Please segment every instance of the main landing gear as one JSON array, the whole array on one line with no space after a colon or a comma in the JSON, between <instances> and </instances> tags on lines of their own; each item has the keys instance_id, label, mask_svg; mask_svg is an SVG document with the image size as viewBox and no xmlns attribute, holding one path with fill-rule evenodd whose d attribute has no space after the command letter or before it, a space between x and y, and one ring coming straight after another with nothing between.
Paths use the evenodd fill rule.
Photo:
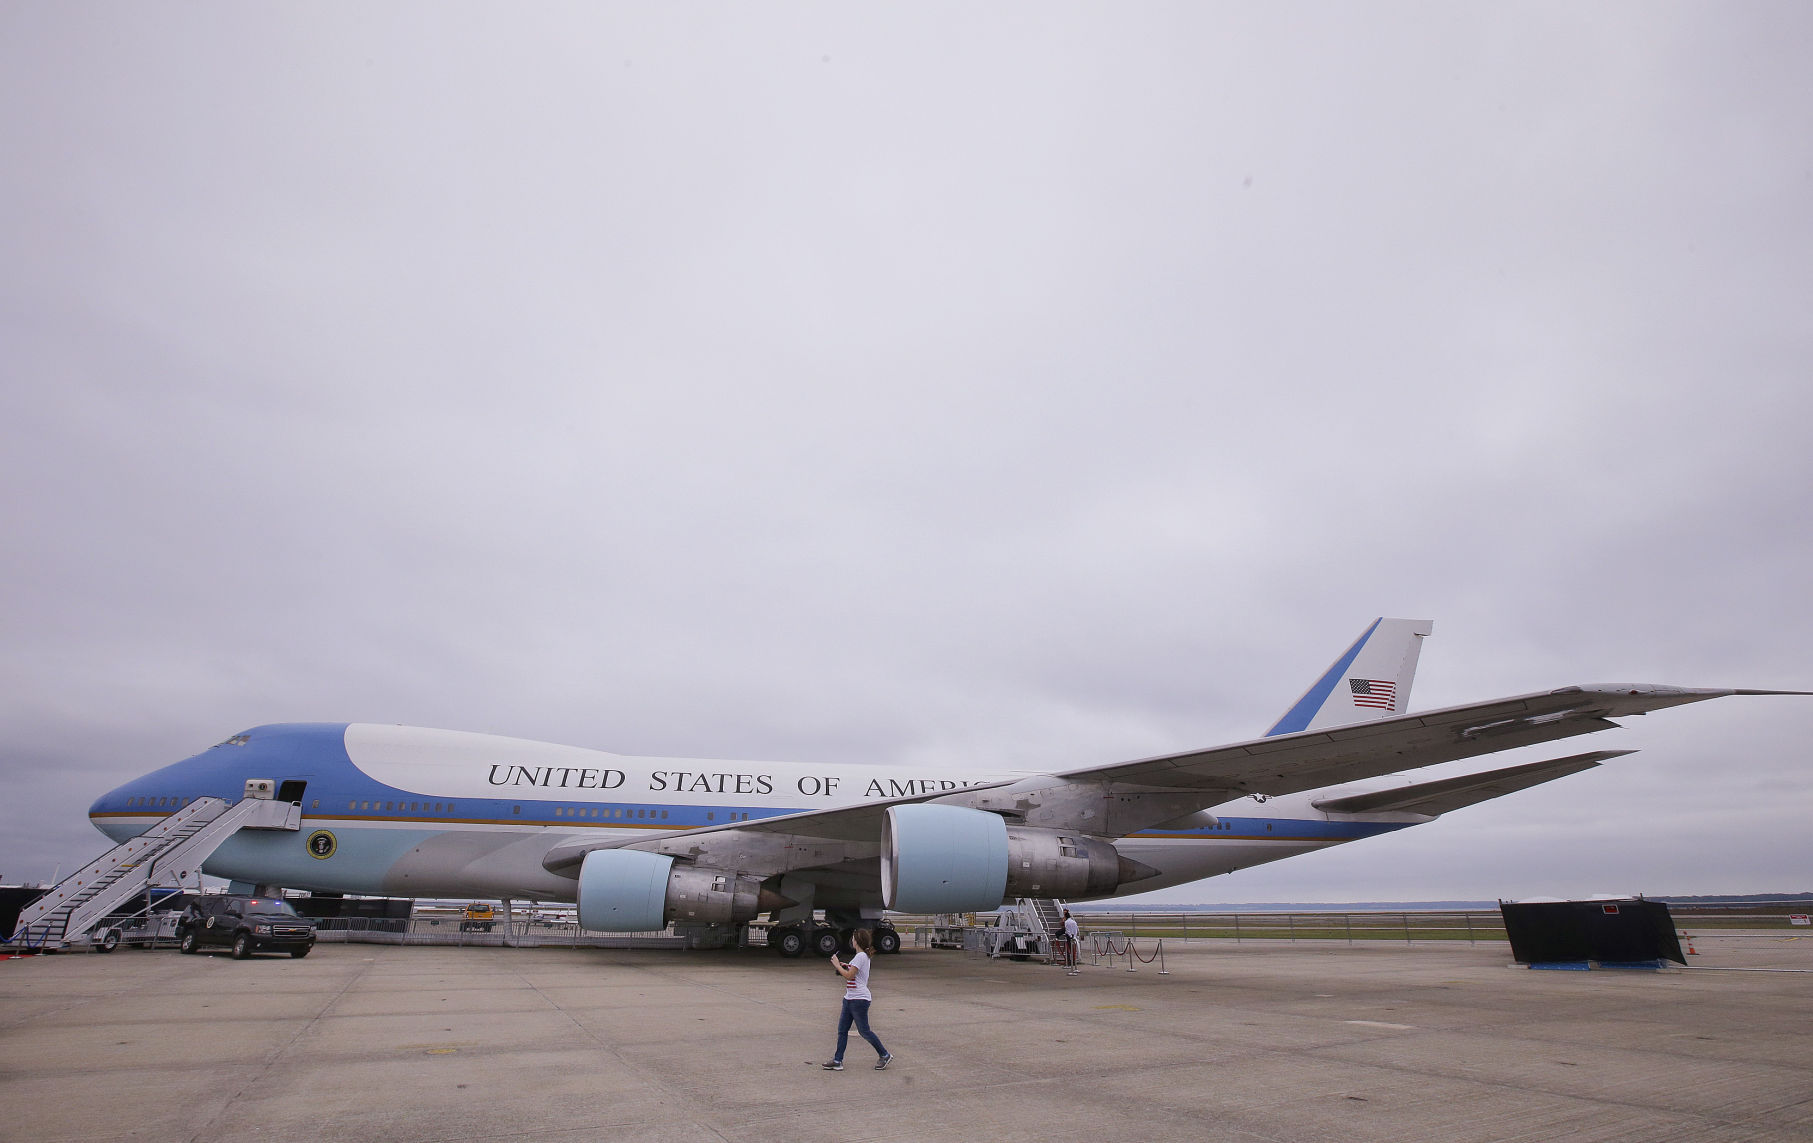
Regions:
<instances>
[{"instance_id":1,"label":"main landing gear","mask_svg":"<svg viewBox=\"0 0 1813 1143\"><path fill-rule=\"evenodd\" d=\"M828 958L843 948L852 948L851 929L840 929L820 924L809 926L790 924L770 929L769 943L782 957L791 959L800 957L809 951L817 957ZM897 953L901 946L900 935L891 925L875 925L872 930L875 952L880 955Z\"/></svg>"}]
</instances>

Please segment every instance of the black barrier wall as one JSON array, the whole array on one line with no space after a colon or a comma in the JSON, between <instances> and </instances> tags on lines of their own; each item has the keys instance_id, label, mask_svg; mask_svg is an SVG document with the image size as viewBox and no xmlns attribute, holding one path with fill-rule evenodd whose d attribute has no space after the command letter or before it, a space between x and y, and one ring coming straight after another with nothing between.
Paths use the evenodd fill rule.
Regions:
<instances>
[{"instance_id":1,"label":"black barrier wall","mask_svg":"<svg viewBox=\"0 0 1813 1143\"><path fill-rule=\"evenodd\" d=\"M1669 960L1686 965L1669 910L1664 903L1635 899L1631 900L1524 903L1500 902L1500 909L1516 962L1527 964L1575 963L1594 961L1602 963L1636 963Z\"/></svg>"}]
</instances>

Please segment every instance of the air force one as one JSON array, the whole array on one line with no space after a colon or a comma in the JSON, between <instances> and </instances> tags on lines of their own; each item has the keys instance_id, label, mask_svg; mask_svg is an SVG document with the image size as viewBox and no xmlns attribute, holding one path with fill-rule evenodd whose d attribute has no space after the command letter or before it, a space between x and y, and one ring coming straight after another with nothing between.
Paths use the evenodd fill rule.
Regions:
<instances>
[{"instance_id":1,"label":"air force one","mask_svg":"<svg viewBox=\"0 0 1813 1143\"><path fill-rule=\"evenodd\" d=\"M1614 719L1712 698L1797 692L1612 685L1578 686L1414 714L1405 710L1428 621L1377 619L1260 739L1069 771L974 773L876 767L648 758L473 733L371 724L262 725L114 789L94 802L89 818L126 852L187 831L207 838L194 867L247 886L413 897L480 897L575 902L583 929L625 932L738 925L768 913L789 954L813 937L815 909L835 928L875 922L887 910L924 914L989 910L1015 898L1097 899L1155 890L1425 823L1446 812L1588 769L1627 750L1596 751L1439 780L1408 782L1401 772L1615 728Z\"/></svg>"}]
</instances>

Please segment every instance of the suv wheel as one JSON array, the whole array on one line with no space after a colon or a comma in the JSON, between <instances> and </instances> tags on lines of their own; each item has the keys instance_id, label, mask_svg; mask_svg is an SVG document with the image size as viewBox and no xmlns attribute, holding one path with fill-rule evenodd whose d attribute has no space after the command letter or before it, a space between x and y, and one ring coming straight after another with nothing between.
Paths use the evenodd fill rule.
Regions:
<instances>
[{"instance_id":1,"label":"suv wheel","mask_svg":"<svg viewBox=\"0 0 1813 1143\"><path fill-rule=\"evenodd\" d=\"M234 959L248 959L252 952L251 939L248 933L241 932L235 937L232 948Z\"/></svg>"},{"instance_id":2,"label":"suv wheel","mask_svg":"<svg viewBox=\"0 0 1813 1143\"><path fill-rule=\"evenodd\" d=\"M183 932L179 940L178 951L184 954L195 954L198 950L198 938L193 930Z\"/></svg>"},{"instance_id":3,"label":"suv wheel","mask_svg":"<svg viewBox=\"0 0 1813 1143\"><path fill-rule=\"evenodd\" d=\"M292 958L299 959L307 956L311 950L312 946L302 946L291 950L290 954Z\"/></svg>"}]
</instances>

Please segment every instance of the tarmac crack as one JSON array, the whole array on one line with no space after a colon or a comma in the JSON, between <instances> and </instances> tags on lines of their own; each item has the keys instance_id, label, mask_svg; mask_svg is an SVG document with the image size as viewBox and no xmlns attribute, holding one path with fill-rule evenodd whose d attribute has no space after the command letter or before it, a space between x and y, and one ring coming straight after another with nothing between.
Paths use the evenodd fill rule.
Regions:
<instances>
[{"instance_id":1,"label":"tarmac crack","mask_svg":"<svg viewBox=\"0 0 1813 1143\"><path fill-rule=\"evenodd\" d=\"M308 1020L280 1045L267 1052L255 1076L242 1084L224 1100L214 1114L198 1129L188 1136L188 1143L197 1143L225 1118L235 1103L249 1090L255 1088L262 1079L302 1036L318 1025L322 1019L352 987L372 971L373 960L368 958L360 962L361 967L346 980L317 1010Z\"/></svg>"},{"instance_id":2,"label":"tarmac crack","mask_svg":"<svg viewBox=\"0 0 1813 1143\"><path fill-rule=\"evenodd\" d=\"M564 1018L588 1040L630 1072L650 1082L670 1098L675 1100L688 1109L686 1117L693 1125L709 1132L728 1143L728 1137L714 1125L701 1119L692 1109L694 1102L692 1095L671 1085L663 1074L637 1064L583 1023L527 976L517 973L517 978L533 993Z\"/></svg>"}]
</instances>

